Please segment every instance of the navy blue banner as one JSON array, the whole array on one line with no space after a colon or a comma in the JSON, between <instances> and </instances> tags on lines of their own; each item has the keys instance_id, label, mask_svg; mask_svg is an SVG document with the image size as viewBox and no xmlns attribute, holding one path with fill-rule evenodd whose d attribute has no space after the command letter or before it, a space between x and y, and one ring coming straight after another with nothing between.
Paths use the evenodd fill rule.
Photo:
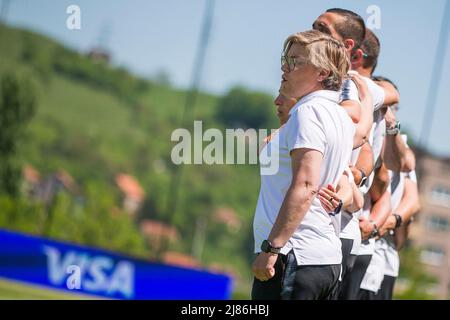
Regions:
<instances>
[{"instance_id":1,"label":"navy blue banner","mask_svg":"<svg viewBox=\"0 0 450 320\"><path fill-rule=\"evenodd\" d=\"M150 262L129 257L94 248L70 244L4 230L0 230L0 277L28 282L33 284L76 293L86 294L118 299L212 299L217 300L231 298L232 283L231 278L226 275Z\"/></svg>"}]
</instances>

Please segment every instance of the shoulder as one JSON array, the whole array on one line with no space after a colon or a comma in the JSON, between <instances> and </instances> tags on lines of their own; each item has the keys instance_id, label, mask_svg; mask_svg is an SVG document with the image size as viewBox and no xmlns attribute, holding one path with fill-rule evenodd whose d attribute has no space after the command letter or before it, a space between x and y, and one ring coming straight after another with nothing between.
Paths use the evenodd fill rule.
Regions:
<instances>
[{"instance_id":1,"label":"shoulder","mask_svg":"<svg viewBox=\"0 0 450 320\"><path fill-rule=\"evenodd\" d=\"M301 117L311 117L315 115L316 115L317 110L316 109L317 105L314 103L316 99L314 99L299 105L292 111L291 116L288 121L288 123L290 119L295 119Z\"/></svg>"}]
</instances>

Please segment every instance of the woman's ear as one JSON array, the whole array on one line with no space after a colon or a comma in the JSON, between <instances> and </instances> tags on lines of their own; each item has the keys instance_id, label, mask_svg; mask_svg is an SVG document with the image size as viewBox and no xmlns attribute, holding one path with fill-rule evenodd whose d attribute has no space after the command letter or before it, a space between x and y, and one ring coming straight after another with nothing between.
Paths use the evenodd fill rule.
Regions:
<instances>
[{"instance_id":1,"label":"woman's ear","mask_svg":"<svg viewBox=\"0 0 450 320\"><path fill-rule=\"evenodd\" d=\"M330 71L323 69L319 72L317 79L318 82L323 82L325 79L329 77L330 73Z\"/></svg>"}]
</instances>

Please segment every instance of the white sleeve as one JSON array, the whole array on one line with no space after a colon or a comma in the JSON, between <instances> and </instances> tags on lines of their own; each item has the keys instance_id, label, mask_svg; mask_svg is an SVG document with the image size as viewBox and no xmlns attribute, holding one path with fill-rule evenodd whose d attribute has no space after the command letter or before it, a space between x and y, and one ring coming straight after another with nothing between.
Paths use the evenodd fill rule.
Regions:
<instances>
[{"instance_id":1,"label":"white sleeve","mask_svg":"<svg viewBox=\"0 0 450 320\"><path fill-rule=\"evenodd\" d=\"M384 141L385 134L386 128L386 123L384 118L380 111L378 111L378 112L374 114L375 122L374 130L373 132L372 149L375 163L377 162L381 154L382 149Z\"/></svg>"},{"instance_id":2,"label":"white sleeve","mask_svg":"<svg viewBox=\"0 0 450 320\"><path fill-rule=\"evenodd\" d=\"M346 101L347 100L351 100L360 102L358 89L354 81L349 78L345 78L343 82L340 97L340 102Z\"/></svg>"},{"instance_id":3,"label":"white sleeve","mask_svg":"<svg viewBox=\"0 0 450 320\"><path fill-rule=\"evenodd\" d=\"M406 134L401 134L401 137L406 146L409 148L409 145L408 147L407 142L408 138Z\"/></svg>"},{"instance_id":4,"label":"white sleeve","mask_svg":"<svg viewBox=\"0 0 450 320\"><path fill-rule=\"evenodd\" d=\"M384 101L385 97L384 89L375 83L375 82L368 78L365 78L368 86L369 91L372 95L374 108L374 112L380 109L384 105Z\"/></svg>"},{"instance_id":5,"label":"white sleeve","mask_svg":"<svg viewBox=\"0 0 450 320\"><path fill-rule=\"evenodd\" d=\"M374 172L372 172L367 178L365 184L359 187L359 190L363 195L368 194L370 187L373 181L374 176Z\"/></svg>"},{"instance_id":6,"label":"white sleeve","mask_svg":"<svg viewBox=\"0 0 450 320\"><path fill-rule=\"evenodd\" d=\"M319 119L315 110L310 106L304 105L296 109L289 119L286 125L286 133L287 145L290 151L301 148L308 148L316 150L324 154L326 145L326 137L323 123Z\"/></svg>"},{"instance_id":7,"label":"white sleeve","mask_svg":"<svg viewBox=\"0 0 450 320\"><path fill-rule=\"evenodd\" d=\"M350 184L354 183L354 177L352 173L352 172L348 166L347 168L343 171L347 174L348 180Z\"/></svg>"},{"instance_id":8,"label":"white sleeve","mask_svg":"<svg viewBox=\"0 0 450 320\"><path fill-rule=\"evenodd\" d=\"M392 188L390 183L389 183L387 188L386 191L390 193L391 195L392 193Z\"/></svg>"},{"instance_id":9,"label":"white sleeve","mask_svg":"<svg viewBox=\"0 0 450 320\"><path fill-rule=\"evenodd\" d=\"M407 179L408 178L415 183L417 183L417 178L415 170L411 171L406 174Z\"/></svg>"}]
</instances>

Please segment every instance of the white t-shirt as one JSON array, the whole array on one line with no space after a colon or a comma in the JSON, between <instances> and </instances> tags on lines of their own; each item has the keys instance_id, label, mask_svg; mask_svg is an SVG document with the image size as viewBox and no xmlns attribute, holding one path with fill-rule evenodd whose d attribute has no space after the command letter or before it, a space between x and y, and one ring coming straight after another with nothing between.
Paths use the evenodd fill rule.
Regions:
<instances>
[{"instance_id":1,"label":"white t-shirt","mask_svg":"<svg viewBox=\"0 0 450 320\"><path fill-rule=\"evenodd\" d=\"M375 239L373 238L363 241L361 241L361 244L357 252L358 255L369 255L373 254L374 251ZM369 193L365 193L364 196L364 203L363 207L359 216L368 219L370 214L371 208L371 201ZM358 225L359 227L359 222Z\"/></svg>"},{"instance_id":2,"label":"white t-shirt","mask_svg":"<svg viewBox=\"0 0 450 320\"><path fill-rule=\"evenodd\" d=\"M391 191L391 206L394 214L400 203L403 196L405 184L405 179L410 176L415 175L415 170L409 173L395 172L389 170L390 181ZM388 233L383 237L387 243L387 247L385 251L385 267L384 274L388 276L397 277L399 272L400 261L398 253L393 236ZM407 143L407 135L402 135L404 142Z\"/></svg>"},{"instance_id":3,"label":"white t-shirt","mask_svg":"<svg viewBox=\"0 0 450 320\"><path fill-rule=\"evenodd\" d=\"M350 254L355 255L357 255L359 251L361 244L361 232L359 226L359 219L358 215L360 214L357 212L353 213L352 218L350 221L341 232L340 234L340 238L345 239L349 239L353 240L352 248Z\"/></svg>"},{"instance_id":4,"label":"white t-shirt","mask_svg":"<svg viewBox=\"0 0 450 320\"><path fill-rule=\"evenodd\" d=\"M385 263L384 274L388 276L394 277L398 277L399 274L400 260L398 252L396 249L394 242L391 236L386 237L387 244L387 248L385 251ZM407 178L416 183L416 175L415 170L407 173L403 173L405 179ZM397 204L395 208L399 205Z\"/></svg>"},{"instance_id":5,"label":"white t-shirt","mask_svg":"<svg viewBox=\"0 0 450 320\"><path fill-rule=\"evenodd\" d=\"M398 252L391 242L390 244L387 240L387 247L385 251L384 250L385 258L385 262L384 275L390 276L393 277L398 277L399 271L400 261L399 257Z\"/></svg>"},{"instance_id":6,"label":"white t-shirt","mask_svg":"<svg viewBox=\"0 0 450 320\"><path fill-rule=\"evenodd\" d=\"M361 217L368 218L371 210L371 201L369 193L370 188L374 180L375 171L381 164L380 157L384 140L385 132L385 119L380 109L374 113L374 121L369 138L369 142L371 145L375 164L374 169L367 179L364 185L360 187L360 191L364 194L364 205L361 210L353 214L353 219L347 226L350 230L344 230L352 233L352 239L355 239L351 254L366 255L372 255L375 249L375 240L371 239L362 241L356 237L361 235L359 228L359 218ZM355 230L358 226L359 233ZM344 232L344 237L346 236ZM355 246L359 245L359 247Z\"/></svg>"},{"instance_id":7,"label":"white t-shirt","mask_svg":"<svg viewBox=\"0 0 450 320\"><path fill-rule=\"evenodd\" d=\"M253 224L255 243L255 253L259 252L262 241L268 238L281 206L292 180L292 168L290 152L295 149L308 148L320 151L323 155L322 164L320 170L320 186L325 186L329 184L336 186L349 162L355 128L350 118L342 107L338 105L338 93L326 90L319 90L304 97L292 108L288 122L276 133L265 147L271 150L279 150L279 169L274 175L261 175L261 186ZM311 206L297 229L280 252L285 255L293 248L298 265L313 265L340 264L342 259L341 244L332 223L331 217L322 207L319 200L316 196L312 202ZM261 155L265 153L263 148Z\"/></svg>"},{"instance_id":8,"label":"white t-shirt","mask_svg":"<svg viewBox=\"0 0 450 320\"><path fill-rule=\"evenodd\" d=\"M373 102L374 112L382 108L384 104L385 95L384 90L371 79L367 77L362 76L366 83L369 91L373 98ZM341 90L340 101L351 100L360 101L358 89L354 81L347 77L343 82ZM353 70L348 73L354 73L359 74Z\"/></svg>"},{"instance_id":9,"label":"white t-shirt","mask_svg":"<svg viewBox=\"0 0 450 320\"><path fill-rule=\"evenodd\" d=\"M417 178L415 170L413 171L411 171L407 173L406 177L407 177L412 181L417 184Z\"/></svg>"},{"instance_id":10,"label":"white t-shirt","mask_svg":"<svg viewBox=\"0 0 450 320\"><path fill-rule=\"evenodd\" d=\"M374 121L369 139L369 142L374 149L374 141L375 143L374 158L377 159L381 153L382 140L384 137L383 133L385 129L383 126L384 117L381 117L381 112L379 110L383 105L385 96L382 88L376 84L369 78L363 77L367 84L373 99ZM364 213L370 213L370 208L366 207L365 211L362 209L352 214L352 219L341 232L340 237L346 239L352 239L354 240L351 254L358 254L361 243L361 233L359 227L359 217ZM359 101L359 93L356 84L350 79L345 79L341 90L340 101L350 100ZM368 178L365 185L361 188L361 192L366 195L373 181L373 172ZM360 147L352 151L351 159L351 163L355 165L359 156L362 147ZM365 244L369 246L366 251L372 252L374 240L370 240ZM365 203L370 202L366 199L368 195L365 199ZM352 71L350 72L357 73L356 71Z\"/></svg>"},{"instance_id":11,"label":"white t-shirt","mask_svg":"<svg viewBox=\"0 0 450 320\"><path fill-rule=\"evenodd\" d=\"M378 254L384 254L385 260L384 270L384 274L389 276L396 277L398 276L399 266L400 261L393 236L388 233L386 233L383 238L377 241L377 243L382 240L384 241L385 245L382 249L384 251ZM404 190L404 185L405 173L398 172L394 172L389 170L390 183L391 191L391 207L394 213L400 202L402 198ZM380 250L376 245L375 251Z\"/></svg>"},{"instance_id":12,"label":"white t-shirt","mask_svg":"<svg viewBox=\"0 0 450 320\"><path fill-rule=\"evenodd\" d=\"M404 181L406 174L407 173L398 172L394 172L390 170L388 170L390 180L391 192L391 207L394 213L395 213L395 211L399 205L403 195L404 191Z\"/></svg>"},{"instance_id":13,"label":"white t-shirt","mask_svg":"<svg viewBox=\"0 0 450 320\"><path fill-rule=\"evenodd\" d=\"M384 113L380 110L374 112L374 121L372 129L372 133L369 138L369 141L372 147L374 158L374 162L378 162L379 158L381 154L382 148L384 142L386 127L386 122L384 118Z\"/></svg>"},{"instance_id":14,"label":"white t-shirt","mask_svg":"<svg viewBox=\"0 0 450 320\"><path fill-rule=\"evenodd\" d=\"M360 210L353 213L346 212L351 215L352 215L352 219L348 223L341 231L339 235L341 239L349 239L353 240L352 248L350 254L357 255L361 242L361 234L359 226L359 220ZM354 178L351 170L347 169L346 170L349 178L349 182L352 183L354 182Z\"/></svg>"},{"instance_id":15,"label":"white t-shirt","mask_svg":"<svg viewBox=\"0 0 450 320\"><path fill-rule=\"evenodd\" d=\"M384 90L369 78L363 77L367 84L373 99L374 111L374 120L369 138L369 142L372 148L375 163L379 166L381 163L378 161L381 154L386 129L384 116L380 109L383 107L385 97ZM360 189L364 196L364 207L357 213L353 215L353 221L350 227L356 229L355 227L358 222L358 229L359 227L359 217L363 217L368 218L370 214L371 206L370 196L368 192L373 182L376 166L367 179L365 184ZM352 252L355 252L359 255L372 255L375 249L375 239L371 239L361 242L360 248L352 248ZM354 98L358 90L353 81L349 83L344 82L341 98L343 100L355 100Z\"/></svg>"},{"instance_id":16,"label":"white t-shirt","mask_svg":"<svg viewBox=\"0 0 450 320\"><path fill-rule=\"evenodd\" d=\"M368 267L361 283L360 288L371 291L377 293L381 286L385 273L385 251L387 250L387 246L386 240L382 238L374 243L374 251L370 263Z\"/></svg>"}]
</instances>

